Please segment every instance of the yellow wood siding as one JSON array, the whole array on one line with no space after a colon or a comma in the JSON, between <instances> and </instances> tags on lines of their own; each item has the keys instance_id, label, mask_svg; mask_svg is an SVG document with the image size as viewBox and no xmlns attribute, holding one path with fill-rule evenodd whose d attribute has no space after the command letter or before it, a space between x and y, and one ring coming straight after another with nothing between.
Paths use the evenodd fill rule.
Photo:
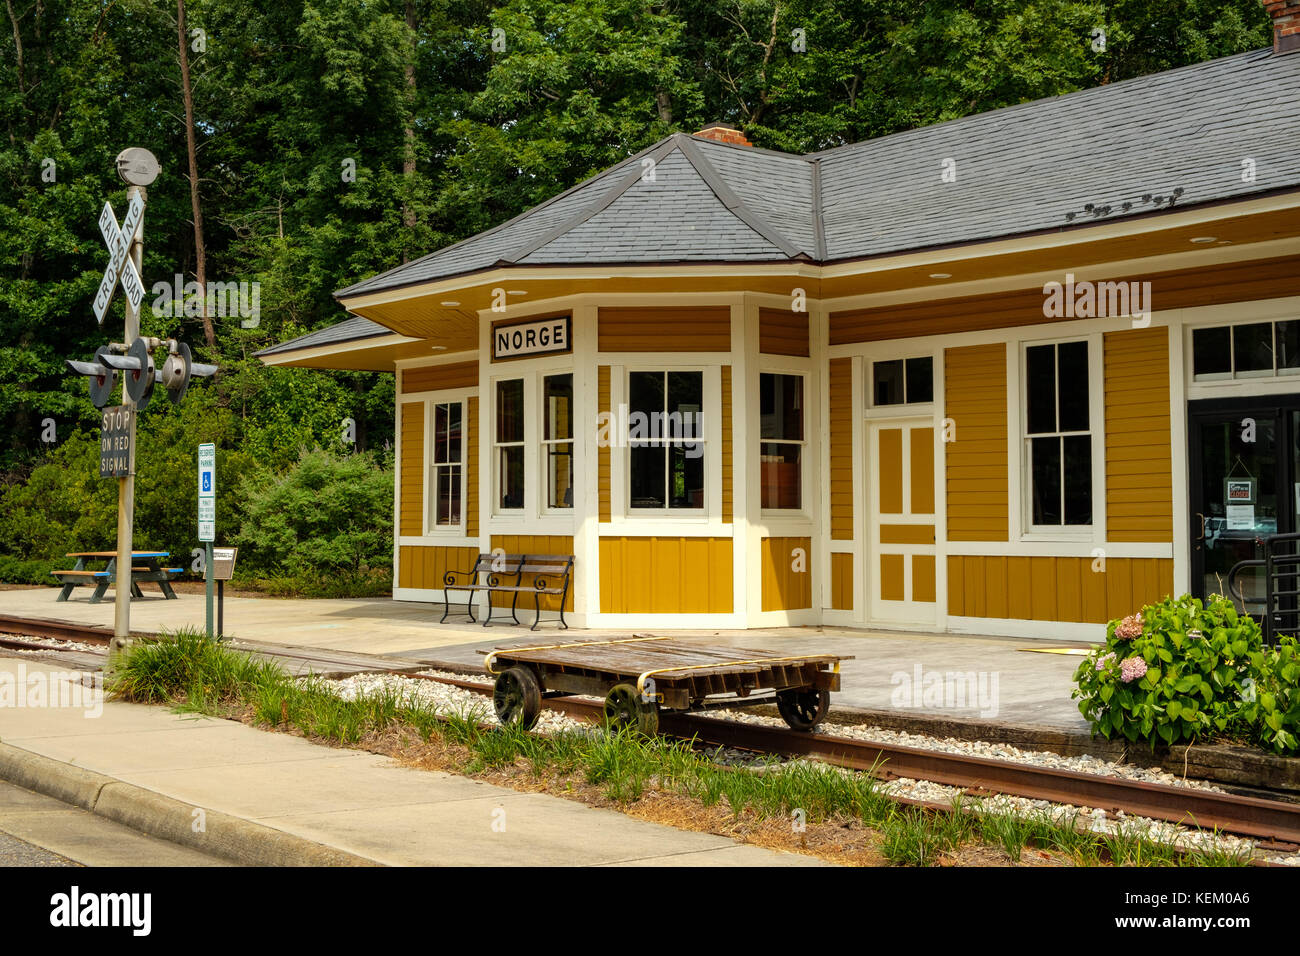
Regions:
<instances>
[{"instance_id":1,"label":"yellow wood siding","mask_svg":"<svg viewBox=\"0 0 1300 956\"><path fill-rule=\"evenodd\" d=\"M733 542L732 538L624 537L601 537L600 542L600 609L602 613L730 613L733 609Z\"/></svg>"},{"instance_id":2,"label":"yellow wood siding","mask_svg":"<svg viewBox=\"0 0 1300 956\"><path fill-rule=\"evenodd\" d=\"M500 550L507 554L557 554L568 555L573 553L573 538L569 536L511 535L491 535L491 551ZM546 611L559 611L559 599L558 595L548 595L541 598L541 610ZM532 612L535 598L530 594L518 594L517 609ZM494 606L509 607L512 602L512 595L492 594L491 599ZM576 578L576 565L571 575L569 592L565 601L565 611L573 611L573 585ZM522 583L529 587L534 583L525 575ZM558 583L552 580L551 584Z\"/></svg>"},{"instance_id":3,"label":"yellow wood siding","mask_svg":"<svg viewBox=\"0 0 1300 956\"><path fill-rule=\"evenodd\" d=\"M1008 473L1006 344L1000 343L945 350L945 415L955 423L955 440L946 444L946 495L948 539L952 541L1006 541L1008 537Z\"/></svg>"},{"instance_id":4,"label":"yellow wood siding","mask_svg":"<svg viewBox=\"0 0 1300 956\"><path fill-rule=\"evenodd\" d=\"M424 406L422 402L403 402L400 407L401 451L400 474L400 503L399 534L405 536L418 536L424 534Z\"/></svg>"},{"instance_id":5,"label":"yellow wood siding","mask_svg":"<svg viewBox=\"0 0 1300 956\"><path fill-rule=\"evenodd\" d=\"M721 519L723 523L731 523L733 518L733 480L732 409L732 366L721 366L721 392L722 476L722 514Z\"/></svg>"},{"instance_id":6,"label":"yellow wood siding","mask_svg":"<svg viewBox=\"0 0 1300 956\"><path fill-rule=\"evenodd\" d=\"M831 608L842 610L852 610L854 605L854 591L853 572L854 562L852 553L837 553L830 554L831 580Z\"/></svg>"},{"instance_id":7,"label":"yellow wood siding","mask_svg":"<svg viewBox=\"0 0 1300 956\"><path fill-rule=\"evenodd\" d=\"M1168 350L1168 329L1151 327L1104 334L1104 376L1107 540L1119 542L1169 542L1173 541L1172 468Z\"/></svg>"},{"instance_id":8,"label":"yellow wood siding","mask_svg":"<svg viewBox=\"0 0 1300 956\"><path fill-rule=\"evenodd\" d=\"M808 313L794 312L788 310L761 308L759 315L760 353L808 357L810 354Z\"/></svg>"},{"instance_id":9,"label":"yellow wood siding","mask_svg":"<svg viewBox=\"0 0 1300 956\"><path fill-rule=\"evenodd\" d=\"M399 587L408 588L441 590L444 585L444 575L448 570L467 571L473 567L478 551L474 548L456 547L400 546L399 551L399 570L398 581Z\"/></svg>"},{"instance_id":10,"label":"yellow wood siding","mask_svg":"<svg viewBox=\"0 0 1300 956\"><path fill-rule=\"evenodd\" d=\"M598 410L609 424L607 440L602 442L598 440L598 484L599 522L607 522L611 521L611 500L610 443L614 440L613 430L614 426L608 417L611 409L610 386L610 365L598 366Z\"/></svg>"},{"instance_id":11,"label":"yellow wood siding","mask_svg":"<svg viewBox=\"0 0 1300 956\"><path fill-rule=\"evenodd\" d=\"M478 400L475 396L467 399L467 408L465 422L465 485L464 496L466 504L466 533L468 537L477 537L479 532L479 492L477 471L479 458L479 451L477 442L478 432Z\"/></svg>"},{"instance_id":12,"label":"yellow wood siding","mask_svg":"<svg viewBox=\"0 0 1300 956\"><path fill-rule=\"evenodd\" d=\"M854 537L852 434L853 411L852 404L852 358L832 359L829 364L829 457L830 516L831 538L837 540L850 540Z\"/></svg>"},{"instance_id":13,"label":"yellow wood siding","mask_svg":"<svg viewBox=\"0 0 1300 956\"><path fill-rule=\"evenodd\" d=\"M598 347L601 352L730 352L731 315L729 306L715 307L672 307L600 308L598 320Z\"/></svg>"},{"instance_id":14,"label":"yellow wood siding","mask_svg":"<svg viewBox=\"0 0 1300 956\"><path fill-rule=\"evenodd\" d=\"M1173 587L1173 563L1171 559L1146 558L1107 558L1104 571L1094 571L1092 557L948 556L948 614L956 616L1101 623L1127 615L1170 594Z\"/></svg>"},{"instance_id":15,"label":"yellow wood siding","mask_svg":"<svg viewBox=\"0 0 1300 956\"><path fill-rule=\"evenodd\" d=\"M807 537L762 538L761 547L762 575L762 611L770 611L803 609L812 607L811 539Z\"/></svg>"},{"instance_id":16,"label":"yellow wood siding","mask_svg":"<svg viewBox=\"0 0 1300 956\"><path fill-rule=\"evenodd\" d=\"M468 388L477 387L479 374L477 361L402 370L402 393L409 394L434 390Z\"/></svg>"}]
</instances>

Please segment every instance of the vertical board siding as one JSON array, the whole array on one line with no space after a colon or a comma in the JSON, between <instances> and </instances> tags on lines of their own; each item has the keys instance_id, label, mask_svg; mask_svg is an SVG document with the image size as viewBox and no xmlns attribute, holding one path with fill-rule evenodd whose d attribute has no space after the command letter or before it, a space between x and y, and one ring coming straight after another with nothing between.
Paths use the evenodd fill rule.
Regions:
<instances>
[{"instance_id":1,"label":"vertical board siding","mask_svg":"<svg viewBox=\"0 0 1300 956\"><path fill-rule=\"evenodd\" d=\"M399 551L400 572L398 583L399 587L406 588L443 590L446 572L450 570L465 571L472 569L478 553L476 549L464 547L400 546ZM466 595L462 592L460 596L463 608ZM453 594L453 606L456 598Z\"/></svg>"},{"instance_id":2,"label":"vertical board siding","mask_svg":"<svg viewBox=\"0 0 1300 956\"><path fill-rule=\"evenodd\" d=\"M732 366L721 366L721 400L722 508L721 519L723 523L731 523L733 519L733 456L732 429Z\"/></svg>"},{"instance_id":3,"label":"vertical board siding","mask_svg":"<svg viewBox=\"0 0 1300 956\"><path fill-rule=\"evenodd\" d=\"M1168 329L1159 327L1106 333L1104 337L1104 376L1107 540L1119 542L1169 542L1173 541L1172 464L1168 351Z\"/></svg>"},{"instance_id":4,"label":"vertical board siding","mask_svg":"<svg viewBox=\"0 0 1300 956\"><path fill-rule=\"evenodd\" d=\"M726 352L731 350L731 312L728 306L713 307L601 307L598 313L598 347L600 352Z\"/></svg>"},{"instance_id":5,"label":"vertical board siding","mask_svg":"<svg viewBox=\"0 0 1300 956\"><path fill-rule=\"evenodd\" d=\"M852 434L853 415L852 400L852 358L840 358L829 361L829 460L830 515L831 537L835 540L851 540L854 536Z\"/></svg>"},{"instance_id":6,"label":"vertical board siding","mask_svg":"<svg viewBox=\"0 0 1300 956\"><path fill-rule=\"evenodd\" d=\"M1008 537L1008 465L1006 344L994 344L945 350L945 415L955 423L955 440L946 445L946 496L948 539L954 541L1006 541Z\"/></svg>"},{"instance_id":7,"label":"vertical board siding","mask_svg":"<svg viewBox=\"0 0 1300 956\"><path fill-rule=\"evenodd\" d=\"M479 533L479 497L478 474L479 450L477 442L478 434L478 397L468 397L465 421L465 467L463 473L465 477L464 495L466 512L466 533L468 537L477 537Z\"/></svg>"},{"instance_id":8,"label":"vertical board siding","mask_svg":"<svg viewBox=\"0 0 1300 956\"><path fill-rule=\"evenodd\" d=\"M762 580L762 611L772 611L812 608L811 539L807 537L775 537L761 539Z\"/></svg>"},{"instance_id":9,"label":"vertical board siding","mask_svg":"<svg viewBox=\"0 0 1300 956\"><path fill-rule=\"evenodd\" d=\"M602 613L731 613L733 609L733 542L731 538L695 537L601 537L600 542L600 609Z\"/></svg>"},{"instance_id":10,"label":"vertical board siding","mask_svg":"<svg viewBox=\"0 0 1300 956\"><path fill-rule=\"evenodd\" d=\"M507 554L555 554L568 555L573 553L573 536L511 535L491 535L491 551L500 550ZM559 595L543 595L539 606L544 611L559 611ZM520 593L517 602L518 611L534 612L534 595ZM570 575L569 591L564 606L566 611L573 611L573 590L577 577L576 564ZM495 607L509 607L514 599L512 594L491 594L491 600ZM526 574L521 583L525 586L532 586L533 582ZM558 586L556 579L548 579L548 586Z\"/></svg>"},{"instance_id":11,"label":"vertical board siding","mask_svg":"<svg viewBox=\"0 0 1300 956\"><path fill-rule=\"evenodd\" d=\"M852 610L854 606L854 584L853 577L854 557L852 553L836 553L830 554L831 582L831 608L839 610Z\"/></svg>"},{"instance_id":12,"label":"vertical board siding","mask_svg":"<svg viewBox=\"0 0 1300 956\"><path fill-rule=\"evenodd\" d=\"M760 353L806 357L810 355L808 313L779 309L761 308L759 312Z\"/></svg>"},{"instance_id":13,"label":"vertical board siding","mask_svg":"<svg viewBox=\"0 0 1300 956\"><path fill-rule=\"evenodd\" d=\"M607 422L607 434L604 441L600 441L598 428L598 484L599 522L609 522L611 518L611 496L610 447L615 437L613 433L614 425L608 416L611 410L610 385L610 366L604 365L598 367L598 410L601 414L600 418Z\"/></svg>"},{"instance_id":14,"label":"vertical board siding","mask_svg":"<svg viewBox=\"0 0 1300 956\"><path fill-rule=\"evenodd\" d=\"M400 407L400 422L402 446L400 468L400 505L399 534L405 536L419 536L424 534L424 406L422 402L403 402Z\"/></svg>"},{"instance_id":15,"label":"vertical board siding","mask_svg":"<svg viewBox=\"0 0 1300 956\"><path fill-rule=\"evenodd\" d=\"M402 390L404 394L445 389L476 388L479 381L479 369L476 360L462 363L426 367L414 369L406 369L401 372Z\"/></svg>"},{"instance_id":16,"label":"vertical board siding","mask_svg":"<svg viewBox=\"0 0 1300 956\"><path fill-rule=\"evenodd\" d=\"M1103 570L1094 571L1092 557L1050 557L948 556L948 614L955 616L1094 623L1100 624L1128 615L1171 594L1173 587L1173 560L1161 558L1107 558Z\"/></svg>"}]
</instances>

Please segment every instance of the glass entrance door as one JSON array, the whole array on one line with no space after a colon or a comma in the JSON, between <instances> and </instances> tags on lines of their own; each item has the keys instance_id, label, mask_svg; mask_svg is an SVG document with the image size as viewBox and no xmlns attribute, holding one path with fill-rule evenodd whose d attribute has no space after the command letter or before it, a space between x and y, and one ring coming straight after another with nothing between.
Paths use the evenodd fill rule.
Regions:
<instances>
[{"instance_id":1,"label":"glass entrance door","mask_svg":"<svg viewBox=\"0 0 1300 956\"><path fill-rule=\"evenodd\" d=\"M1189 402L1190 486L1193 593L1202 598L1210 594L1228 594L1228 575L1236 562L1263 557L1266 536L1295 530L1300 488L1295 483L1297 473L1297 427L1300 423L1300 406L1288 396L1286 405L1278 398ZM1241 576L1241 591L1249 598L1264 598L1262 570ZM1251 603L1244 609L1259 614L1263 605Z\"/></svg>"}]
</instances>

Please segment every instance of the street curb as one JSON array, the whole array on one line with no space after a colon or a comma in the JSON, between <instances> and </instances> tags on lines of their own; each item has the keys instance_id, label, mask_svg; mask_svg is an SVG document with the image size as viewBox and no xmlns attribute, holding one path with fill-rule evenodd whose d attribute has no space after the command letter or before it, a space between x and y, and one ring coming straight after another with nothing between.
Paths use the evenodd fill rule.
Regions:
<instances>
[{"instance_id":1,"label":"street curb","mask_svg":"<svg viewBox=\"0 0 1300 956\"><path fill-rule=\"evenodd\" d=\"M245 866L380 866L379 862L219 811L199 807L113 777L73 765L5 743L0 743L0 780L41 793L126 826L144 834ZM203 832L194 832L197 809L203 809Z\"/></svg>"}]
</instances>

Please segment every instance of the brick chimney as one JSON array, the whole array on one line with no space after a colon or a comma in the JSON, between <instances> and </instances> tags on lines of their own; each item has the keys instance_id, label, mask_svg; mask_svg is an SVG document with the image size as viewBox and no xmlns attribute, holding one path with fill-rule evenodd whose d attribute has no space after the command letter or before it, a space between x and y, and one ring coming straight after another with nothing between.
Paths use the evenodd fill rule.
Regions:
<instances>
[{"instance_id":1,"label":"brick chimney","mask_svg":"<svg viewBox=\"0 0 1300 956\"><path fill-rule=\"evenodd\" d=\"M1274 36L1274 53L1279 54L1300 51L1300 0L1263 0L1264 9L1272 16Z\"/></svg>"},{"instance_id":2,"label":"brick chimney","mask_svg":"<svg viewBox=\"0 0 1300 956\"><path fill-rule=\"evenodd\" d=\"M745 146L753 145L739 129L731 125L720 123L712 123L692 135L719 142ZM1295 0L1291 5L1300 7L1300 0Z\"/></svg>"}]
</instances>

